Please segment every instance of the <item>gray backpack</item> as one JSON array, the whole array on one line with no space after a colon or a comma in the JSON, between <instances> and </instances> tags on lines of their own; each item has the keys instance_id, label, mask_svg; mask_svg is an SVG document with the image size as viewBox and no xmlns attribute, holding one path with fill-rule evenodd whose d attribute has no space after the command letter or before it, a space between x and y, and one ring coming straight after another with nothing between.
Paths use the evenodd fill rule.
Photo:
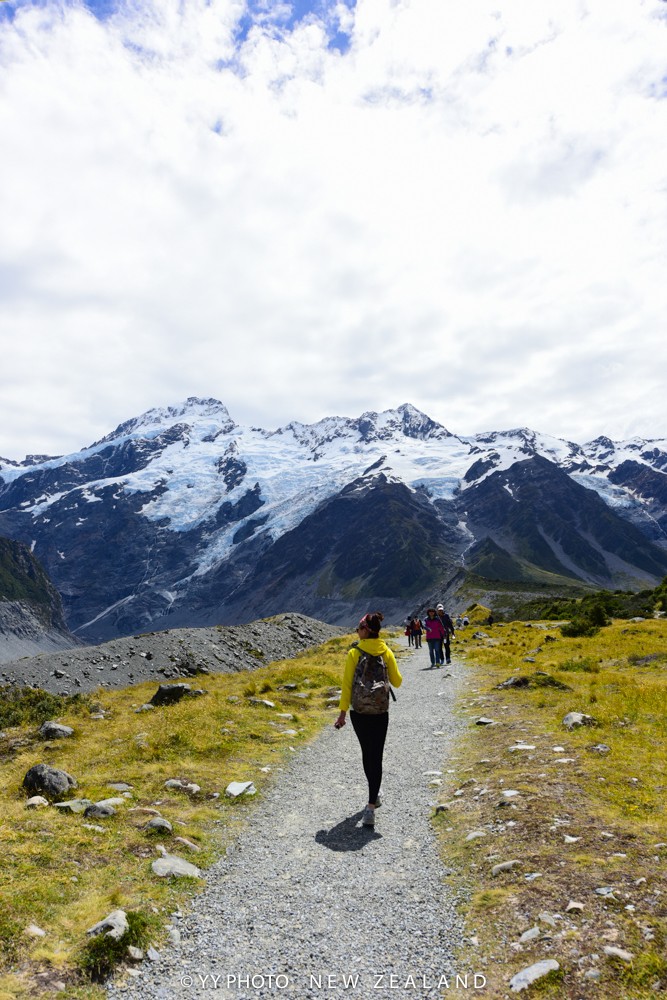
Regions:
<instances>
[{"instance_id":1,"label":"gray backpack","mask_svg":"<svg viewBox=\"0 0 667 1000\"><path fill-rule=\"evenodd\" d=\"M388 711L389 704L390 686L387 670L382 655L376 656L360 649L360 655L356 666L352 684L352 707L354 711L363 714L381 714Z\"/></svg>"}]
</instances>

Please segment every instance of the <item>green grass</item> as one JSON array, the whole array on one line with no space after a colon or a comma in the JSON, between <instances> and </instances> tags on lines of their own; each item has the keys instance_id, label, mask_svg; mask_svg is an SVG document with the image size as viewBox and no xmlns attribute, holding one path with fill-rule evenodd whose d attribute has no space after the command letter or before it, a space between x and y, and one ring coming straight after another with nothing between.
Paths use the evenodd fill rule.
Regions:
<instances>
[{"instance_id":1,"label":"green grass","mask_svg":"<svg viewBox=\"0 0 667 1000\"><path fill-rule=\"evenodd\" d=\"M594 994L598 1000L647 1000L656 996L656 981L666 982L667 897L666 850L653 845L667 842L667 669L667 622L653 619L637 623L617 621L589 638L564 638L557 627L540 631L519 621L483 629L493 641L477 644L462 632L452 652L466 652L466 678L456 711L472 720L482 714L500 721L502 725L480 728L472 724L458 749L457 773L442 788L442 798L451 805L435 822L445 858L456 871L449 881L472 894L464 914L469 930L480 938L479 957L487 957L488 996L505 997L511 975L547 954L561 963L560 976L548 978L530 990L542 996L576 999ZM547 953L537 943L515 951L508 946L544 912L563 914L569 898L583 901L585 910L573 918L571 929L560 923ZM497 690L496 685L508 677L539 670L567 683L568 689L530 688ZM602 980L593 986L582 979L576 956L597 953ZM608 941L636 955L630 966L603 955L609 928L616 929L618 939ZM567 732L561 725L562 716L574 709L594 716L595 725ZM515 810L494 808L501 787L520 791ZM494 878L489 873L495 860L522 859L522 868ZM593 890L602 885L615 885L617 899L604 901ZM508 748L518 739L535 745L536 750L510 754ZM488 837L465 843L467 831L486 827ZM456 800L452 793L471 775L476 783ZM522 662L528 651L541 646L532 665ZM489 788L488 796L473 798L474 788ZM533 870L543 877L528 883L523 876ZM644 925L652 927L653 941L644 940ZM565 819L567 826L554 825L554 817ZM564 833L581 839L564 843ZM468 951L460 959L474 963ZM603 743L610 752L593 749ZM545 643L548 634L557 641Z\"/></svg>"}]
</instances>

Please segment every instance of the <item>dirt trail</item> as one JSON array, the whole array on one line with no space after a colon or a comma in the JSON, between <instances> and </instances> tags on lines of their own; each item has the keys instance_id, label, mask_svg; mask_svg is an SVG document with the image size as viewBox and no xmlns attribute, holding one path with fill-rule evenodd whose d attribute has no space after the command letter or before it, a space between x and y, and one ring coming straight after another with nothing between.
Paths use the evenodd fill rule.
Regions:
<instances>
[{"instance_id":1,"label":"dirt trail","mask_svg":"<svg viewBox=\"0 0 667 1000\"><path fill-rule=\"evenodd\" d=\"M139 979L109 988L110 997L164 998L211 997L247 1000L256 997L331 997L339 994L437 997L456 971L453 955L461 943L462 931L430 821L437 790L429 786L429 771L444 771L460 724L451 713L455 680L444 678L444 670L428 670L428 653L424 648L400 661L404 680L391 707L383 786L384 798L374 830L359 826L367 793L357 740L349 723L340 733L328 727L312 745L298 752L262 802L256 804L235 851L207 872L207 887L184 920L176 921L183 936L181 948L166 948L156 964L145 963Z\"/></svg>"}]
</instances>

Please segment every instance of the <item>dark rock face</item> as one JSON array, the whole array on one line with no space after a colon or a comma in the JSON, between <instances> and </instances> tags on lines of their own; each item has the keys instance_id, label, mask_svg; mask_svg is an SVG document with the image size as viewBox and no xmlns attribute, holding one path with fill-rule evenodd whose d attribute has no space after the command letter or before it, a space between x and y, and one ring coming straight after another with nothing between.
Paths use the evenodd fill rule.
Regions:
<instances>
[{"instance_id":1,"label":"dark rock face","mask_svg":"<svg viewBox=\"0 0 667 1000\"><path fill-rule=\"evenodd\" d=\"M631 460L627 460L610 472L608 477L611 482L631 489L633 493L647 501L647 507L648 511L656 521L663 533L667 536L667 474ZM652 457L662 465L667 464L667 457L659 453Z\"/></svg>"},{"instance_id":2,"label":"dark rock face","mask_svg":"<svg viewBox=\"0 0 667 1000\"><path fill-rule=\"evenodd\" d=\"M511 554L540 569L561 577L577 578L604 585L613 581L614 571L624 567L631 571L636 567L652 577L663 577L667 571L667 553L650 542L635 526L620 518L592 491L581 486L554 464L538 455L525 461L516 463L506 471L492 473L480 483L469 487L458 501L459 511L467 517L467 527L477 535L489 534Z\"/></svg>"},{"instance_id":3,"label":"dark rock face","mask_svg":"<svg viewBox=\"0 0 667 1000\"><path fill-rule=\"evenodd\" d=\"M23 784L24 789L31 795L40 794L51 800L59 799L71 789L78 787L75 779L65 771L51 767L45 764L38 764L30 768L24 777Z\"/></svg>"},{"instance_id":4,"label":"dark rock face","mask_svg":"<svg viewBox=\"0 0 667 1000\"><path fill-rule=\"evenodd\" d=\"M281 537L262 555L241 590L233 596L236 608L249 607L256 600L264 611L293 604L314 596L324 599L370 599L377 595L387 598L407 598L431 586L454 565L453 552L447 540L447 531L429 500L400 483L389 482L383 473L353 481L334 497L326 501L294 529ZM216 590L214 579L203 584Z\"/></svg>"}]
</instances>

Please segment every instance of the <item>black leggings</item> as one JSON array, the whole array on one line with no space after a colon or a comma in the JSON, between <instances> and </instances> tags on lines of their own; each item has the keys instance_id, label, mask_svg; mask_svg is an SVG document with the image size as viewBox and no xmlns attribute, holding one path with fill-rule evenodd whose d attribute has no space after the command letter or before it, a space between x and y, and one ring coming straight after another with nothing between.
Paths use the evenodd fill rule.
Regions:
<instances>
[{"instance_id":1,"label":"black leggings","mask_svg":"<svg viewBox=\"0 0 667 1000\"><path fill-rule=\"evenodd\" d=\"M363 767L368 781L369 789L368 803L375 805L382 779L382 760L388 725L388 712L372 715L350 711L350 720L361 746Z\"/></svg>"}]
</instances>

